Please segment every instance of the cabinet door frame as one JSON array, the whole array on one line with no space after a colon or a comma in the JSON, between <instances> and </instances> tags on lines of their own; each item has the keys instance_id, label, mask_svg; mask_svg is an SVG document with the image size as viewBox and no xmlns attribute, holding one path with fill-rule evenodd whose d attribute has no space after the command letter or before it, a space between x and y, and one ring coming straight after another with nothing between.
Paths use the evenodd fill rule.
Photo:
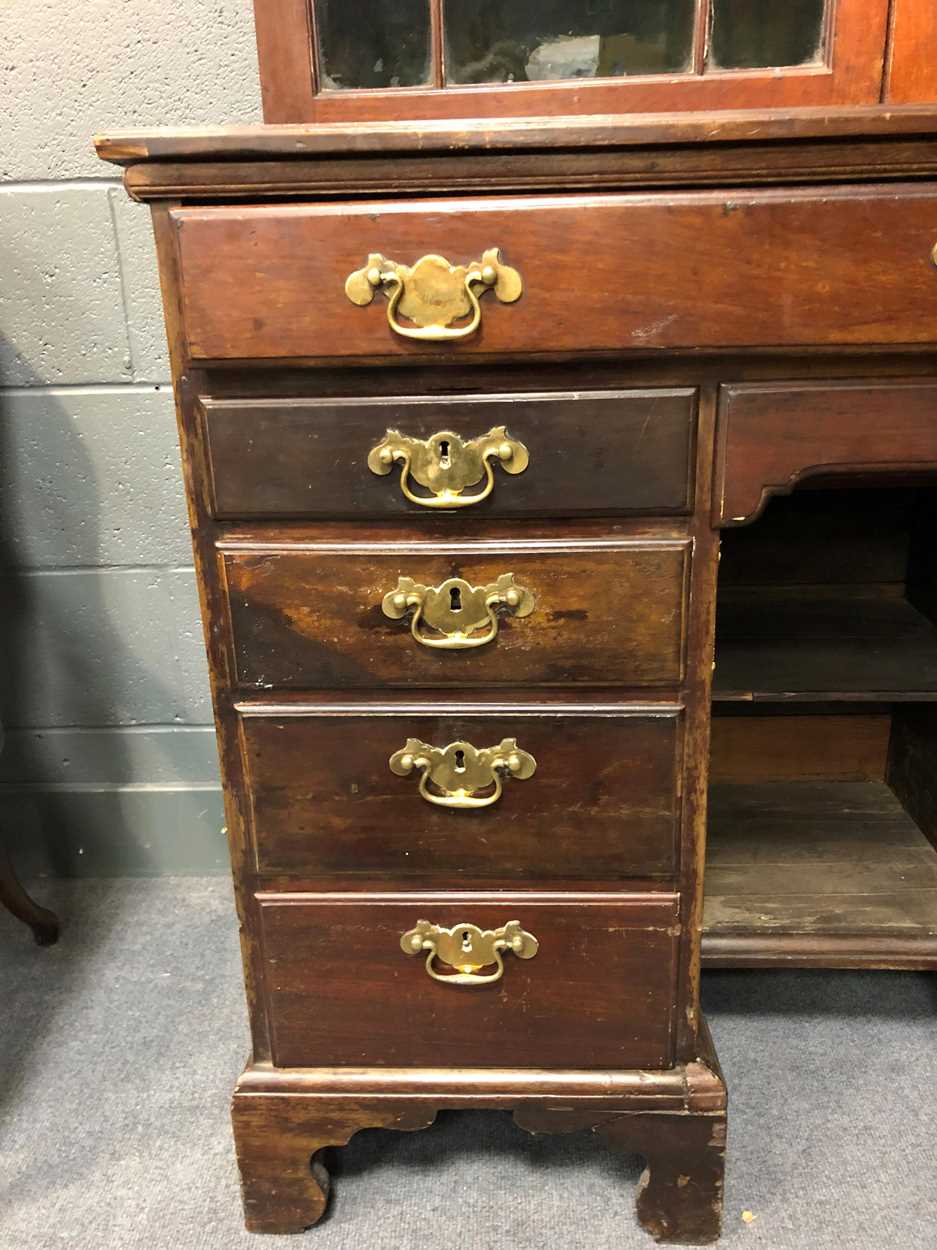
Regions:
<instances>
[{"instance_id":1,"label":"cabinet door frame","mask_svg":"<svg viewBox=\"0 0 937 1250\"><path fill-rule=\"evenodd\" d=\"M571 80L542 83L490 84L320 91L315 50L313 0L254 0L265 123L346 123L398 120L612 114L839 106L880 103L891 0L832 0L827 22L825 63L785 68L703 72L707 35L698 16L694 41L693 72L682 75L647 75L619 79ZM438 51L440 39L438 0L433 0L433 39ZM920 7L923 0L897 0L898 6Z\"/></svg>"},{"instance_id":2,"label":"cabinet door frame","mask_svg":"<svg viewBox=\"0 0 937 1250\"><path fill-rule=\"evenodd\" d=\"M937 33L937 10L932 0L892 0L889 42L889 53L883 102L896 104L937 102L937 61L921 53Z\"/></svg>"}]
</instances>

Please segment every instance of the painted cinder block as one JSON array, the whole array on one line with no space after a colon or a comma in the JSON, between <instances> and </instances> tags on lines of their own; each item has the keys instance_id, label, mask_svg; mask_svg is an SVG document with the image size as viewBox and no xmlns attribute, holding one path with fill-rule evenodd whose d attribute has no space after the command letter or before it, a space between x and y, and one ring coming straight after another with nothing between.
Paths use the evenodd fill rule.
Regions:
<instances>
[{"instance_id":1,"label":"painted cinder block","mask_svg":"<svg viewBox=\"0 0 937 1250\"><path fill-rule=\"evenodd\" d=\"M180 0L168 6L164 0L135 0L131 3L75 3L71 0L45 0L41 3L0 3L0 45L3 49L3 97L11 104L4 111L0 149L0 178L24 180L100 177L105 170L92 151L92 135L113 128L132 126L191 125L261 121L260 94L251 0Z\"/></svg>"},{"instance_id":2,"label":"painted cinder block","mask_svg":"<svg viewBox=\"0 0 937 1250\"><path fill-rule=\"evenodd\" d=\"M123 387L94 390L47 389L0 391L0 567L35 568L106 565L180 565L192 563L192 549L183 488L172 390Z\"/></svg>"},{"instance_id":3,"label":"painted cinder block","mask_svg":"<svg viewBox=\"0 0 937 1250\"><path fill-rule=\"evenodd\" d=\"M0 660L0 704L6 725L16 727L61 726L103 726L125 724L205 724L211 721L206 662L192 569L81 569L11 573L0 576L0 595L5 608L0 624L3 654Z\"/></svg>"},{"instance_id":4,"label":"painted cinder block","mask_svg":"<svg viewBox=\"0 0 937 1250\"><path fill-rule=\"evenodd\" d=\"M121 268L125 320L133 375L136 381L169 384L171 377L150 211L148 207L132 201L121 187L114 187L109 192Z\"/></svg>"},{"instance_id":5,"label":"painted cinder block","mask_svg":"<svg viewBox=\"0 0 937 1250\"><path fill-rule=\"evenodd\" d=\"M3 826L11 857L20 876L108 877L162 875L201 875L228 872L228 856L221 790L217 787L139 785L127 787L40 788L32 790L3 787Z\"/></svg>"},{"instance_id":6,"label":"painted cinder block","mask_svg":"<svg viewBox=\"0 0 937 1250\"><path fill-rule=\"evenodd\" d=\"M115 172L96 160L91 137L112 127L258 122L261 112L251 0L192 0L173 6L170 27L165 4L149 0L107 6L47 0L41 5L0 4L4 100L0 162L0 291L0 562L4 610L0 632L0 711L6 723L6 745L0 760L2 827L20 871L95 876L228 871L217 761L169 381L169 368L149 213L126 198Z\"/></svg>"},{"instance_id":7,"label":"painted cinder block","mask_svg":"<svg viewBox=\"0 0 937 1250\"><path fill-rule=\"evenodd\" d=\"M98 186L0 187L0 382L0 387L132 381L132 366L125 324L118 250L106 182Z\"/></svg>"},{"instance_id":8,"label":"painted cinder block","mask_svg":"<svg viewBox=\"0 0 937 1250\"><path fill-rule=\"evenodd\" d=\"M219 785L218 751L213 725L142 725L132 726L39 728L7 730L0 760L0 785L49 784L61 787L137 785L142 782L158 786Z\"/></svg>"}]
</instances>

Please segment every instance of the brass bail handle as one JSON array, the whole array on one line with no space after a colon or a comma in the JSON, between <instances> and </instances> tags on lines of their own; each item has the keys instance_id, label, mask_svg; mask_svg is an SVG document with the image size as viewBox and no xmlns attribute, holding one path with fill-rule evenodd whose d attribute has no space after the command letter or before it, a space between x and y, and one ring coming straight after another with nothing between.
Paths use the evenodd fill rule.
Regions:
<instances>
[{"instance_id":1,"label":"brass bail handle","mask_svg":"<svg viewBox=\"0 0 937 1250\"><path fill-rule=\"evenodd\" d=\"M416 925L401 936L400 945L406 955L416 955L426 951L425 970L432 979L443 984L462 986L481 986L499 981L505 972L502 952L509 952L522 959L531 959L538 953L539 941L523 929L519 921L513 920L495 930L483 930L472 923L463 923L448 929L432 924L426 920L419 920ZM437 960L457 970L450 974L438 973L433 965ZM479 970L492 966L495 970L486 974Z\"/></svg>"},{"instance_id":2,"label":"brass bail handle","mask_svg":"<svg viewBox=\"0 0 937 1250\"><path fill-rule=\"evenodd\" d=\"M423 341L441 342L466 339L478 329L481 319L480 296L490 289L501 303L515 303L522 295L523 285L519 272L501 261L499 248L491 248L484 252L481 260L455 266L437 254L426 254L411 267L376 253L369 254L366 265L348 275L345 285L346 296L357 306L367 306L378 290L388 298L387 317L391 329L400 336ZM451 323L470 317L467 324L455 326Z\"/></svg>"},{"instance_id":3,"label":"brass bail handle","mask_svg":"<svg viewBox=\"0 0 937 1250\"><path fill-rule=\"evenodd\" d=\"M450 578L435 587L424 585L401 575L395 588L383 597L382 606L384 615L396 621L411 613L410 631L417 644L432 649L457 650L477 648L493 641L498 633L497 609L501 606L519 618L529 616L534 607L534 596L516 583L512 573L504 573L493 583L477 587L460 578Z\"/></svg>"},{"instance_id":4,"label":"brass bail handle","mask_svg":"<svg viewBox=\"0 0 937 1250\"><path fill-rule=\"evenodd\" d=\"M480 749L465 741L456 741L441 749L412 738L389 758L389 769L397 776L406 777L417 771L420 777L418 791L422 798L433 805L455 809L473 809L491 806L499 800L503 792L503 778L508 777L523 780L533 776L537 766L534 757L518 747L516 739L504 739L498 746Z\"/></svg>"},{"instance_id":5,"label":"brass bail handle","mask_svg":"<svg viewBox=\"0 0 937 1250\"><path fill-rule=\"evenodd\" d=\"M487 499L495 485L493 465L497 464L508 475L517 475L525 471L529 462L529 451L523 443L509 435L505 426L498 426L475 438L466 440L453 431L441 430L426 439L418 439L390 427L368 454L367 462L370 470L378 476L387 476L395 464L401 465L400 488L407 501L422 507L449 510L475 505ZM470 494L463 493L470 487L476 486L484 477L484 485L480 491ZM427 493L418 495L411 487L411 479Z\"/></svg>"}]
</instances>

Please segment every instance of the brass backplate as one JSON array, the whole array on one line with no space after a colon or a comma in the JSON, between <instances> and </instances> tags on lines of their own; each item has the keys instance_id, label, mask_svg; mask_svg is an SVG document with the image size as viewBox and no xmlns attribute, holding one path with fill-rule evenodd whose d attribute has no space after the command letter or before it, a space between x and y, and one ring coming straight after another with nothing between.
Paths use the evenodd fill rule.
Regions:
<instances>
[{"instance_id":1,"label":"brass backplate","mask_svg":"<svg viewBox=\"0 0 937 1250\"><path fill-rule=\"evenodd\" d=\"M534 609L534 597L528 590L516 584L512 573L504 573L494 582L475 587L460 577L451 577L435 587L422 584L409 577L401 576L395 588L383 597L382 610L390 619L400 619L411 612L411 635L424 647L450 650L475 648L493 641L498 631L497 609L503 606L517 617L527 617Z\"/></svg>"},{"instance_id":2,"label":"brass backplate","mask_svg":"<svg viewBox=\"0 0 937 1250\"><path fill-rule=\"evenodd\" d=\"M504 970L502 952L508 951L523 959L531 959L538 953L539 941L523 929L519 921L513 920L495 930L483 930L472 923L463 923L448 929L432 924L426 920L419 920L413 928L402 935L400 942L402 950L409 955L427 952L425 966L428 973L434 980L447 984L469 986L488 984L500 980ZM456 970L448 974L437 972L433 965L436 960ZM494 967L491 973L481 972L486 967Z\"/></svg>"},{"instance_id":3,"label":"brass backplate","mask_svg":"<svg viewBox=\"0 0 937 1250\"><path fill-rule=\"evenodd\" d=\"M424 507L452 509L479 503L489 495L494 485L492 463L497 463L507 474L521 474L529 464L529 453L524 444L509 436L505 426L498 426L481 436L466 441L454 431L442 430L423 440L404 434L395 429L388 429L381 441L371 449L367 461L369 469L377 475L387 475L395 463L401 466L401 489L407 499ZM486 478L484 489L471 495L462 493L479 482ZM414 493L410 486L410 478L429 493L424 495Z\"/></svg>"},{"instance_id":4,"label":"brass backplate","mask_svg":"<svg viewBox=\"0 0 937 1250\"><path fill-rule=\"evenodd\" d=\"M481 260L455 266L439 255L428 253L411 266L392 260L379 253L369 254L366 265L348 275L345 285L346 296L356 305L365 306L371 303L377 290L382 291L389 300L387 314L389 323L394 332L406 337L431 341L461 339L470 336L478 327L481 315L479 295L490 289L501 303L514 303L524 291L520 274L501 260L499 248L484 251ZM456 327L451 323L470 317L469 324ZM399 321L402 316L409 324Z\"/></svg>"},{"instance_id":5,"label":"brass backplate","mask_svg":"<svg viewBox=\"0 0 937 1250\"><path fill-rule=\"evenodd\" d=\"M420 774L419 794L428 802L450 808L478 808L493 805L502 795L504 776L522 780L533 776L537 766L534 757L518 747L516 739L504 739L498 746L478 749L466 741L456 741L441 749L412 738L389 758L389 768L397 776L408 776L416 769Z\"/></svg>"}]
</instances>

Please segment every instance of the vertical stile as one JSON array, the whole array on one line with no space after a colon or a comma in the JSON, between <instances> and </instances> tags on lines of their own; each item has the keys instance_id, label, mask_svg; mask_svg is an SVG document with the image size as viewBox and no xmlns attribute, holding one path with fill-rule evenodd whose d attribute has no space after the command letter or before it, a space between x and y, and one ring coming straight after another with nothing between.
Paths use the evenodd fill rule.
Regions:
<instances>
[{"instance_id":1,"label":"vertical stile","mask_svg":"<svg viewBox=\"0 0 937 1250\"><path fill-rule=\"evenodd\" d=\"M700 76L704 73L708 50L711 21L711 0L697 0L695 14L692 53L692 59L690 73L696 76Z\"/></svg>"},{"instance_id":2,"label":"vertical stile","mask_svg":"<svg viewBox=\"0 0 937 1250\"><path fill-rule=\"evenodd\" d=\"M443 88L445 84L443 21L443 0L429 0L430 8L430 21L432 68L432 87L437 88Z\"/></svg>"}]
</instances>

